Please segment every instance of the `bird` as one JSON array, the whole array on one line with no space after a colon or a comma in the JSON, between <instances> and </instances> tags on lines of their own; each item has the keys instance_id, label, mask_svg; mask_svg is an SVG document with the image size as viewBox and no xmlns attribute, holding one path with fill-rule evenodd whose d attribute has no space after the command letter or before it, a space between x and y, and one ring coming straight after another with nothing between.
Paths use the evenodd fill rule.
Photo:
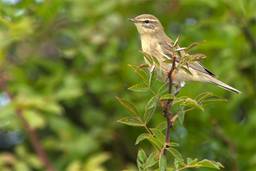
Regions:
<instances>
[{"instance_id":1,"label":"bird","mask_svg":"<svg viewBox=\"0 0 256 171\"><path fill-rule=\"evenodd\" d=\"M142 51L144 55L145 64L148 64L151 71L155 69L160 72L164 80L166 80L168 73L172 67L173 63L167 63L166 60L169 59L175 59L176 66L182 63L180 57L185 56L190 54L184 48L180 48L180 46L174 44L178 42L172 40L165 32L163 26L157 17L153 15L149 14L142 14L130 19L135 25L139 34L140 38ZM217 79L215 75L210 71L203 66L198 60L193 62L189 62L186 66L188 71L185 70L183 66L176 69L172 76L173 82L176 88L177 93L184 86L186 81L196 81L208 83L211 83L226 90L239 94L242 92L221 81ZM151 62L149 62L149 59L145 57L145 55L149 55L153 57L157 60L158 66ZM175 54L179 53L176 51L179 50L180 56ZM176 46L177 48L173 47Z\"/></svg>"}]
</instances>

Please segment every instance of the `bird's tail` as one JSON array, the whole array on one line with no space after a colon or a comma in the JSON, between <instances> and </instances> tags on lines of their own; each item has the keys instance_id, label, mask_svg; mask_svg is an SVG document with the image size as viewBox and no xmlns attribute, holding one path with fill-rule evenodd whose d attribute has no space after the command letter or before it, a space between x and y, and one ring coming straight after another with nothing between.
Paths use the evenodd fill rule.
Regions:
<instances>
[{"instance_id":1,"label":"bird's tail","mask_svg":"<svg viewBox=\"0 0 256 171\"><path fill-rule=\"evenodd\" d=\"M239 94L241 94L241 91L238 90L234 88L219 80L213 77L209 78L208 77L208 81L211 83L215 84L220 87L226 90Z\"/></svg>"}]
</instances>

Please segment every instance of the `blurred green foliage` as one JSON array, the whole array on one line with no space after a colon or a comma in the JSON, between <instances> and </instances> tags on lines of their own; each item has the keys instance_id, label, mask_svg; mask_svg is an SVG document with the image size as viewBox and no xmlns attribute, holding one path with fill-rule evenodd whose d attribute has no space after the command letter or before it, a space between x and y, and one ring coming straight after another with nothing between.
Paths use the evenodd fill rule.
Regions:
<instances>
[{"instance_id":1,"label":"blurred green foliage","mask_svg":"<svg viewBox=\"0 0 256 171\"><path fill-rule=\"evenodd\" d=\"M197 110L188 113L184 122L184 126L175 127L172 133L172 139L181 144L179 150L186 156L202 159L206 158L219 161L226 167L222 170L240 171L256 171L256 138L255 134L256 126L256 18L256 0L214 0L166 0L160 1L138 0L107 0L0 0L0 75L8 78L7 88L13 95L13 99L9 104L3 90L1 95L0 122L1 131L21 131L24 138L23 142L1 150L0 159L0 170L6 171L13 170L21 171L32 170L45 170L31 147L28 137L15 113L16 108L22 109L24 116L32 127L37 130L41 142L54 166L59 170L75 171L88 170L104 171L109 170L135 169L137 149L134 143L141 130L121 125L115 121L126 115L126 111L117 102L114 96L122 96L136 103L138 108L142 109L147 97L128 92L127 88L134 84L138 79L127 64L139 64L143 62L142 55L139 51L139 45L138 36L133 25L129 23L128 18L143 13L152 13L160 18L170 36L174 38L181 34L181 45L186 46L194 42L204 42L194 51L205 53L208 57L203 63L223 81L232 85L242 91L243 95L234 95L213 86L199 83L190 83L181 91L181 95L195 97L203 90L211 91L220 96L228 98L228 102L224 102L210 104L206 107L204 112ZM163 121L161 114L157 113L152 117L151 126L156 125ZM147 148L149 144L142 144Z\"/></svg>"}]
</instances>

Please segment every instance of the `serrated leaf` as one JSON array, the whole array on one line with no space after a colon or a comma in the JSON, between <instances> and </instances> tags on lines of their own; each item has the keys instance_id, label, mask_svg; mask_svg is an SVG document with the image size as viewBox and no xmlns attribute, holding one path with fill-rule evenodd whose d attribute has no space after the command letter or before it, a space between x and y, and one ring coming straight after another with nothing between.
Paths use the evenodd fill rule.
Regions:
<instances>
[{"instance_id":1,"label":"serrated leaf","mask_svg":"<svg viewBox=\"0 0 256 171\"><path fill-rule=\"evenodd\" d=\"M211 168L220 169L225 167L220 163L218 162L205 159L203 160L202 160L196 163L200 165L199 167L204 167Z\"/></svg>"},{"instance_id":2,"label":"serrated leaf","mask_svg":"<svg viewBox=\"0 0 256 171\"><path fill-rule=\"evenodd\" d=\"M141 83L142 84L136 84L128 88L130 90L136 92L147 92L149 90L147 86L145 84Z\"/></svg>"},{"instance_id":3,"label":"serrated leaf","mask_svg":"<svg viewBox=\"0 0 256 171\"><path fill-rule=\"evenodd\" d=\"M130 117L125 117L118 120L117 122L127 125L137 127L142 127L146 124L141 120L141 118L137 116L128 116Z\"/></svg>"},{"instance_id":4,"label":"serrated leaf","mask_svg":"<svg viewBox=\"0 0 256 171\"><path fill-rule=\"evenodd\" d=\"M167 167L167 160L165 155L161 155L159 161L159 170L162 171L166 171Z\"/></svg>"},{"instance_id":5,"label":"serrated leaf","mask_svg":"<svg viewBox=\"0 0 256 171\"><path fill-rule=\"evenodd\" d=\"M138 115L139 115L139 113L136 108L135 105L134 105L130 102L124 99L117 97L116 98L123 107L124 107L133 114Z\"/></svg>"}]
</instances>

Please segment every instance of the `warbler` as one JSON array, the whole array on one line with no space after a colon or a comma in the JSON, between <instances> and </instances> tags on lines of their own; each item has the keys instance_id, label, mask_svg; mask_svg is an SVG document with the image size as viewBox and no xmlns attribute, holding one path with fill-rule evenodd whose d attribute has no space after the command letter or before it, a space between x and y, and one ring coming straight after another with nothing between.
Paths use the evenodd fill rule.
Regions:
<instances>
[{"instance_id":1,"label":"warbler","mask_svg":"<svg viewBox=\"0 0 256 171\"><path fill-rule=\"evenodd\" d=\"M156 58L158 62L158 67L148 61L148 59L144 57L146 63L150 65L149 67L152 69L156 66L156 69L160 70L166 78L168 73L172 67L172 62L166 62L167 59L175 59L176 67L181 60L181 56L174 56L177 52L174 46L175 42L167 36L161 23L155 16L148 14L143 14L130 19L135 25L139 34L141 42L142 52ZM224 83L216 78L214 74L204 67L197 61L189 62L186 66L188 71L185 70L184 67L175 68L175 72L173 72L172 79L173 83L177 86L177 91L179 91L181 87L185 86L185 81L195 81L212 83L220 87L235 93L241 93L240 91ZM187 51L179 47L179 45L175 46L178 47L182 56L189 55Z\"/></svg>"}]
</instances>

